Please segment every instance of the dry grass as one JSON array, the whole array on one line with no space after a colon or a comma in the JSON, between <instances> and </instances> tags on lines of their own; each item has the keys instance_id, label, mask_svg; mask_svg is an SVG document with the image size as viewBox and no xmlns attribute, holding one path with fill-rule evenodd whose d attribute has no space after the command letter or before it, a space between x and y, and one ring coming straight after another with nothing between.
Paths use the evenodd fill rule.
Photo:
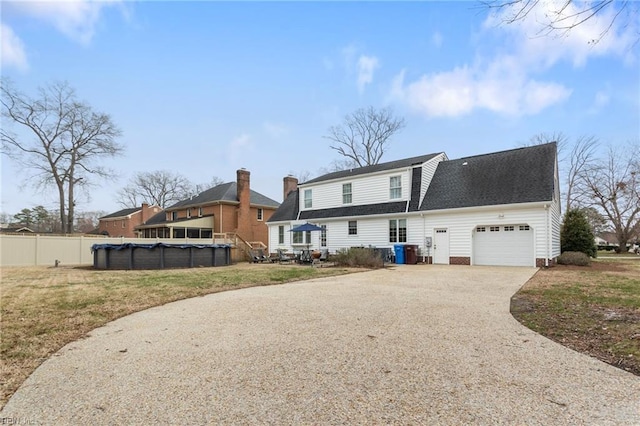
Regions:
<instances>
[{"instance_id":1,"label":"dry grass","mask_svg":"<svg viewBox=\"0 0 640 426\"><path fill-rule=\"evenodd\" d=\"M640 376L640 259L636 258L601 260L592 262L591 266L571 266L559 265L553 268L540 270L512 299L511 310L515 318L528 327L553 340L575 350L589 355Z\"/></svg>"},{"instance_id":2,"label":"dry grass","mask_svg":"<svg viewBox=\"0 0 640 426\"><path fill-rule=\"evenodd\" d=\"M226 267L152 271L100 271L89 268L51 268L41 267L19 268L5 268L1 269L1 290L0 323L2 335L0 350L0 374L3 379L1 383L0 407L2 407L25 379L47 358L66 344L84 337L88 332L113 320L131 313L177 300L223 291L255 286L270 285L325 276L340 275L354 270L345 268L312 268L308 266L263 264L239 264Z\"/></svg>"}]
</instances>

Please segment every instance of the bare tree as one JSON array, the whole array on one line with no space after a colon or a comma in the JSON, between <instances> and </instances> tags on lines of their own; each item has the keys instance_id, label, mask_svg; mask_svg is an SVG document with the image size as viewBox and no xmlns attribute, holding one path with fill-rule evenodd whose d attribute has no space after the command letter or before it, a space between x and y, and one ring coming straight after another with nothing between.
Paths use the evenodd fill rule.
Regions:
<instances>
[{"instance_id":1,"label":"bare tree","mask_svg":"<svg viewBox=\"0 0 640 426\"><path fill-rule=\"evenodd\" d=\"M44 88L40 88L36 98L32 98L18 91L7 80L3 80L1 90L2 116L12 123L17 124L32 137L21 137L10 131L4 125L0 132L3 153L16 160L34 174L26 177L37 187L43 189L54 185L58 193L60 221L62 232L68 233L73 231L76 196L76 187L82 189L90 186L94 177L107 178L112 173L102 166L104 159L120 154L124 149L115 140L122 134L107 114L96 112L88 105L78 100L74 90L65 82L51 84Z\"/></svg>"},{"instance_id":2,"label":"bare tree","mask_svg":"<svg viewBox=\"0 0 640 426\"><path fill-rule=\"evenodd\" d=\"M607 157L603 160L582 170L579 176L579 187L581 191L582 202L597 208L601 210L610 223L616 235L619 245L619 250L624 250L628 242L636 238L635 234L640 214L640 145L634 144L623 152L620 148L610 147Z\"/></svg>"},{"instance_id":3,"label":"bare tree","mask_svg":"<svg viewBox=\"0 0 640 426\"><path fill-rule=\"evenodd\" d=\"M164 170L149 172L139 172L129 181L128 185L121 189L118 193L118 203L125 208L132 208L140 206L143 202L152 205L157 205L163 208L167 207L181 200L193 195L193 184L185 177L179 174Z\"/></svg>"},{"instance_id":4,"label":"bare tree","mask_svg":"<svg viewBox=\"0 0 640 426\"><path fill-rule=\"evenodd\" d=\"M559 174L563 178L564 187L562 191L565 203L565 211L567 212L573 208L579 208L578 197L574 192L577 184L578 178L584 170L592 165L595 160L595 152L599 142L594 136L579 136L572 144L568 137L561 132L552 132L550 133L540 133L530 138L529 143L524 145L535 145L553 142L557 142Z\"/></svg>"},{"instance_id":5,"label":"bare tree","mask_svg":"<svg viewBox=\"0 0 640 426\"><path fill-rule=\"evenodd\" d=\"M330 147L346 158L347 162L352 167L360 167L378 164L385 152L392 136L397 132L405 127L405 119L395 117L390 107L379 110L372 107L358 109L345 117L341 125L329 127L327 138L332 141Z\"/></svg>"},{"instance_id":6,"label":"bare tree","mask_svg":"<svg viewBox=\"0 0 640 426\"><path fill-rule=\"evenodd\" d=\"M187 196L196 195L206 190L222 184L224 183L223 179L220 178L216 176L213 176L211 180L209 182L205 183L197 184L193 185L193 187L189 195Z\"/></svg>"},{"instance_id":7,"label":"bare tree","mask_svg":"<svg viewBox=\"0 0 640 426\"><path fill-rule=\"evenodd\" d=\"M94 230L98 227L99 223L99 218L109 214L104 211L86 211L77 213L76 226L76 231L84 233L88 233Z\"/></svg>"},{"instance_id":8,"label":"bare tree","mask_svg":"<svg viewBox=\"0 0 640 426\"><path fill-rule=\"evenodd\" d=\"M534 0L487 0L481 2L484 7L502 12L502 22L506 24L512 24L523 21L543 8L545 13L537 14L535 19L540 27L537 36L547 36L551 35L566 36L573 30L590 20L602 17L608 20L601 33L588 42L593 44L597 43L611 30L615 23L619 22L622 27L636 24L638 17L638 3L627 0L606 0L580 1L564 0L560 1ZM636 38L640 38L639 32Z\"/></svg>"}]
</instances>

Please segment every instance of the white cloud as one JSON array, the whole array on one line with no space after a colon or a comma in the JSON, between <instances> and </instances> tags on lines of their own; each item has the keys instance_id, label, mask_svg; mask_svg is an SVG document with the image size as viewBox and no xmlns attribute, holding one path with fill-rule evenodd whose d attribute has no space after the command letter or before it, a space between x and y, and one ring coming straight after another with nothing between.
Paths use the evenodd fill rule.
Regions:
<instances>
[{"instance_id":1,"label":"white cloud","mask_svg":"<svg viewBox=\"0 0 640 426\"><path fill-rule=\"evenodd\" d=\"M28 65L24 45L22 41L13 31L10 27L3 23L0 24L1 30L0 36L1 40L1 61L2 67L14 67L23 70L28 69Z\"/></svg>"},{"instance_id":2,"label":"white cloud","mask_svg":"<svg viewBox=\"0 0 640 426\"><path fill-rule=\"evenodd\" d=\"M577 22L584 18L575 16L580 11L579 7L589 6L588 2L566 2L539 1L521 21L507 25L502 22L513 14L518 5L502 9L488 17L484 23L485 29L507 32L512 45L519 53L520 58L528 64L547 69L559 61L568 60L576 67L584 66L588 58L607 55L621 56L626 61L634 61L632 48L637 39L638 23L631 10L632 19L626 22L622 13L614 23L617 11L615 2L591 18L579 24L569 31L557 31L549 34L547 25L551 22L552 17L559 16L564 25ZM630 8L637 7L632 4L626 4Z\"/></svg>"},{"instance_id":3,"label":"white cloud","mask_svg":"<svg viewBox=\"0 0 640 426\"><path fill-rule=\"evenodd\" d=\"M377 58L373 56L360 55L357 64L358 71L357 80L357 85L359 93L363 93L366 85L373 83L373 76L374 72L379 66L379 62Z\"/></svg>"},{"instance_id":4,"label":"white cloud","mask_svg":"<svg viewBox=\"0 0 640 426\"><path fill-rule=\"evenodd\" d=\"M423 75L418 80L405 84L404 70L394 78L391 93L392 98L407 104L411 109L428 117L455 117L469 114L476 110L481 109L509 116L533 115L552 105L563 101L570 96L571 90L557 83L535 81L520 73L502 69L495 62L483 69L480 65L459 67L449 71Z\"/></svg>"},{"instance_id":5,"label":"white cloud","mask_svg":"<svg viewBox=\"0 0 640 426\"><path fill-rule=\"evenodd\" d=\"M17 2L11 2L10 7L16 12L39 20L49 24L71 39L79 43L86 45L90 43L95 33L95 30L104 9L111 6L120 4L121 0L107 0L97 1L75 0L68 0L66 1L43 1L33 2L29 1Z\"/></svg>"}]
</instances>

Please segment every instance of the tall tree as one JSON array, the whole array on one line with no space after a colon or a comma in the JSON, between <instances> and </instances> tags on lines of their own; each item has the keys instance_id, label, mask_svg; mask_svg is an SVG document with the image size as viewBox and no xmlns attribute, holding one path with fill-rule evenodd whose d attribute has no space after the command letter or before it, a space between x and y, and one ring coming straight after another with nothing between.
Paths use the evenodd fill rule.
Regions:
<instances>
[{"instance_id":1,"label":"tall tree","mask_svg":"<svg viewBox=\"0 0 640 426\"><path fill-rule=\"evenodd\" d=\"M572 142L563 132L555 132L547 133L543 132L533 136L526 145L535 145L556 142L558 151L558 164L560 177L564 186L561 191L565 204L565 212L578 207L578 196L575 192L579 177L584 170L592 166L596 159L595 153L599 143L598 139L593 136L579 136Z\"/></svg>"},{"instance_id":2,"label":"tall tree","mask_svg":"<svg viewBox=\"0 0 640 426\"><path fill-rule=\"evenodd\" d=\"M192 189L190 194L187 195L196 195L206 190L222 184L225 182L220 178L216 176L213 176L211 180L209 182L198 184L194 184L192 188Z\"/></svg>"},{"instance_id":3,"label":"tall tree","mask_svg":"<svg viewBox=\"0 0 640 426\"><path fill-rule=\"evenodd\" d=\"M345 166L360 167L378 164L386 151L393 135L405 127L405 120L394 116L393 112L390 108L378 109L371 107L359 109L345 117L342 124L330 127L325 137L331 141L330 147L346 158Z\"/></svg>"},{"instance_id":4,"label":"tall tree","mask_svg":"<svg viewBox=\"0 0 640 426\"><path fill-rule=\"evenodd\" d=\"M27 208L23 208L20 212L14 215L13 219L22 226L29 227L31 227L34 223L34 217L33 212L31 209Z\"/></svg>"},{"instance_id":5,"label":"tall tree","mask_svg":"<svg viewBox=\"0 0 640 426\"><path fill-rule=\"evenodd\" d=\"M529 19L536 23L538 27L537 36L566 36L572 31L592 20L604 19L604 24L600 29L600 34L595 34L594 38L588 41L592 44L598 43L617 23L623 28L633 26L636 31L636 39L640 39L640 34L637 30L637 23L639 7L637 2L626 0L607 0L577 1L567 0L559 1L537 0L483 0L482 4L486 7L501 13L500 18L504 24L512 24L524 21Z\"/></svg>"},{"instance_id":6,"label":"tall tree","mask_svg":"<svg viewBox=\"0 0 640 426\"><path fill-rule=\"evenodd\" d=\"M628 242L634 240L640 212L640 144L630 144L626 149L610 147L606 158L583 170L579 177L579 186L582 203L595 207L601 210L610 223L616 235L619 245L619 250L624 250Z\"/></svg>"},{"instance_id":7,"label":"tall tree","mask_svg":"<svg viewBox=\"0 0 640 426\"><path fill-rule=\"evenodd\" d=\"M194 190L194 185L183 175L164 170L149 172L140 172L133 176L127 185L118 192L118 203L125 208L131 208L138 207L143 203L147 203L151 205L157 205L164 208L169 206L192 195Z\"/></svg>"},{"instance_id":8,"label":"tall tree","mask_svg":"<svg viewBox=\"0 0 640 426\"><path fill-rule=\"evenodd\" d=\"M105 178L111 176L111 172L102 165L105 159L120 154L124 148L115 141L122 134L109 115L95 111L87 104L78 100L74 90L66 82L54 83L39 89L38 95L34 98L20 92L8 80L3 80L1 90L2 116L11 123L16 124L27 134L19 135L10 131L5 125L0 132L3 153L16 160L33 174L27 178L41 189L53 186L57 189L59 205L60 224L63 232L70 234L73 230L77 188L82 189L89 186L94 178Z\"/></svg>"}]
</instances>

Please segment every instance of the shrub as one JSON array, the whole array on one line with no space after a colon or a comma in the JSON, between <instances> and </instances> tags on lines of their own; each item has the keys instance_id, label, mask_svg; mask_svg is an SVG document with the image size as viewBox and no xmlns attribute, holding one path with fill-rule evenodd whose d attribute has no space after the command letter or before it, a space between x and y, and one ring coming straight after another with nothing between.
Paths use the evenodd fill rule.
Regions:
<instances>
[{"instance_id":1,"label":"shrub","mask_svg":"<svg viewBox=\"0 0 640 426\"><path fill-rule=\"evenodd\" d=\"M557 262L560 264L566 265L589 266L591 262L590 257L584 253L572 251L568 251L563 253L558 257Z\"/></svg>"},{"instance_id":2,"label":"shrub","mask_svg":"<svg viewBox=\"0 0 640 426\"><path fill-rule=\"evenodd\" d=\"M379 254L372 249L366 248L351 248L349 249L341 249L330 259L335 262L337 265L349 267L383 268L383 261Z\"/></svg>"},{"instance_id":3,"label":"shrub","mask_svg":"<svg viewBox=\"0 0 640 426\"><path fill-rule=\"evenodd\" d=\"M561 252L581 252L591 257L597 257L597 248L595 242L595 238L584 212L578 209L572 209L566 213L562 227L561 234Z\"/></svg>"}]
</instances>

